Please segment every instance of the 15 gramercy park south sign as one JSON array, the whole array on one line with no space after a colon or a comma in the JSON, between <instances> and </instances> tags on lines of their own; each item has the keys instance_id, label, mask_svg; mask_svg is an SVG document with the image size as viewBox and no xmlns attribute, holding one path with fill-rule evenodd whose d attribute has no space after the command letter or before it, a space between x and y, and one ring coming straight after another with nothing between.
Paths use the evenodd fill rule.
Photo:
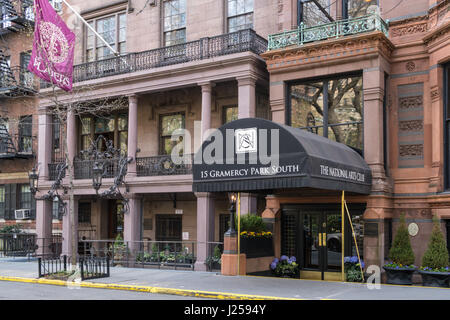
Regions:
<instances>
[{"instance_id":1,"label":"15 gramercy park south sign","mask_svg":"<svg viewBox=\"0 0 450 320\"><path fill-rule=\"evenodd\" d=\"M306 131L275 123L267 120L252 118L235 120L217 129L211 130L205 134L203 143L198 139L201 135L200 123L196 123L194 128L195 140L193 163L193 192L212 192L258 190L281 188L289 188L308 187L332 190L343 190L366 194L370 193L371 183L371 172L368 166L359 154L343 144L335 142ZM191 161L181 155L184 150L190 150L191 134L186 130L177 130L172 137L172 141L177 143L172 151L171 158L175 165Z\"/></svg>"}]
</instances>

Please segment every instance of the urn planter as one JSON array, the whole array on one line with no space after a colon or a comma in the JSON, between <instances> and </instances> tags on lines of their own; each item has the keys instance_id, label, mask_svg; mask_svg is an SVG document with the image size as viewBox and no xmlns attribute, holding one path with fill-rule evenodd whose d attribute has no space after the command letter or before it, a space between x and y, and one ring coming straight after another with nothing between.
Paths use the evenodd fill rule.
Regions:
<instances>
[{"instance_id":1,"label":"urn planter","mask_svg":"<svg viewBox=\"0 0 450 320\"><path fill-rule=\"evenodd\" d=\"M449 284L450 272L438 272L419 270L418 272L422 277L422 284L423 286L432 287L441 287L448 288Z\"/></svg>"},{"instance_id":2,"label":"urn planter","mask_svg":"<svg viewBox=\"0 0 450 320\"><path fill-rule=\"evenodd\" d=\"M254 258L272 256L274 255L273 242L272 238L240 238L240 252L245 253L247 258Z\"/></svg>"},{"instance_id":3,"label":"urn planter","mask_svg":"<svg viewBox=\"0 0 450 320\"><path fill-rule=\"evenodd\" d=\"M386 272L387 276L387 283L389 284L404 285L412 285L412 277L413 273L417 270L415 268L411 268L399 267L399 268L383 266L383 268Z\"/></svg>"}]
</instances>

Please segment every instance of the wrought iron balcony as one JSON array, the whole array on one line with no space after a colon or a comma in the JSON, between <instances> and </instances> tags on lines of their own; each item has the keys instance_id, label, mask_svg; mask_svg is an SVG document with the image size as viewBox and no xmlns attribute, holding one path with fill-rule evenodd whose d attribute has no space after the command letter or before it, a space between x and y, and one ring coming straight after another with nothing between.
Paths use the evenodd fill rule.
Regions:
<instances>
[{"instance_id":1,"label":"wrought iron balcony","mask_svg":"<svg viewBox=\"0 0 450 320\"><path fill-rule=\"evenodd\" d=\"M103 167L105 170L102 178L113 178L117 176L119 172L119 159L110 159L88 160L79 160L75 159L74 162L74 179L92 179L93 175L93 167L95 162L103 163Z\"/></svg>"},{"instance_id":2,"label":"wrought iron balcony","mask_svg":"<svg viewBox=\"0 0 450 320\"><path fill-rule=\"evenodd\" d=\"M33 0L0 0L0 35L5 34L11 32L16 32L24 28L33 26L34 22Z\"/></svg>"},{"instance_id":3,"label":"wrought iron balcony","mask_svg":"<svg viewBox=\"0 0 450 320\"><path fill-rule=\"evenodd\" d=\"M383 32L388 38L388 24L377 14L369 15L352 19L338 20L333 22L312 27L304 27L303 22L297 29L271 35L268 38L268 51L285 48L292 46L301 46L307 43L335 38L339 38L344 36L353 35L375 31L377 30Z\"/></svg>"},{"instance_id":4,"label":"wrought iron balcony","mask_svg":"<svg viewBox=\"0 0 450 320\"><path fill-rule=\"evenodd\" d=\"M154 176L177 175L192 174L193 155L185 155L183 160L181 164L175 164L172 160L170 156L166 155L160 155L151 157L137 158L137 176Z\"/></svg>"},{"instance_id":5,"label":"wrought iron balcony","mask_svg":"<svg viewBox=\"0 0 450 320\"><path fill-rule=\"evenodd\" d=\"M246 29L240 31L208 38L206 38L177 45L140 52L135 53L131 53L117 57L81 64L74 66L73 77L73 83L82 81L102 78L108 76L124 74L166 66L216 57L230 54L250 51L256 54L261 54L267 50L267 40L256 34L254 30L250 29ZM41 82L41 89L52 86L48 83Z\"/></svg>"},{"instance_id":6,"label":"wrought iron balcony","mask_svg":"<svg viewBox=\"0 0 450 320\"><path fill-rule=\"evenodd\" d=\"M9 159L20 158L25 159L34 157L33 148L33 142L35 139L35 137L27 136L11 135L8 130L4 124L0 124L0 159Z\"/></svg>"},{"instance_id":7,"label":"wrought iron balcony","mask_svg":"<svg viewBox=\"0 0 450 320\"><path fill-rule=\"evenodd\" d=\"M38 90L39 82L35 76L29 71L25 68L18 66L13 67L9 68L6 64L2 63L0 66L0 95L13 96L27 95L36 93Z\"/></svg>"}]
</instances>

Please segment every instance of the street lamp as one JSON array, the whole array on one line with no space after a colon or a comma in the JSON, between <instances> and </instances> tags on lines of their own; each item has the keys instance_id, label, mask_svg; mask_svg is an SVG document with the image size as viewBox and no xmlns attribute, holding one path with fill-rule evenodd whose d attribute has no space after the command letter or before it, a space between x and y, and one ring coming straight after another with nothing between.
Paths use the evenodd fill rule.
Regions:
<instances>
[{"instance_id":1,"label":"street lamp","mask_svg":"<svg viewBox=\"0 0 450 320\"><path fill-rule=\"evenodd\" d=\"M93 166L93 170L92 168L93 173L92 177L93 181L93 186L96 191L97 195L99 190L102 184L103 172L104 172L103 165L96 161Z\"/></svg>"},{"instance_id":2,"label":"street lamp","mask_svg":"<svg viewBox=\"0 0 450 320\"><path fill-rule=\"evenodd\" d=\"M229 193L229 197L231 205L230 210L229 208L230 214L230 227L226 233L224 235L231 236L237 235L236 234L234 219L234 215L236 210L236 206L237 194L233 192L231 193Z\"/></svg>"},{"instance_id":3,"label":"street lamp","mask_svg":"<svg viewBox=\"0 0 450 320\"><path fill-rule=\"evenodd\" d=\"M36 169L36 167L32 167L34 168L29 172L29 178L30 190L33 195L35 195L38 189L38 183L39 175Z\"/></svg>"}]
</instances>

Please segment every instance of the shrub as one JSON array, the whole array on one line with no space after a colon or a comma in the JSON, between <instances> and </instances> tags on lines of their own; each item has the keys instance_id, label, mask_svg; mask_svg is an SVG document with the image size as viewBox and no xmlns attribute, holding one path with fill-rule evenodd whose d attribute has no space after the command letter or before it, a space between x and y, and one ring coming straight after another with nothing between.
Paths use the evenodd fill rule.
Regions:
<instances>
[{"instance_id":1,"label":"shrub","mask_svg":"<svg viewBox=\"0 0 450 320\"><path fill-rule=\"evenodd\" d=\"M299 275L299 266L296 261L296 257L292 256L290 258L284 255L279 258L281 259L275 258L270 265L270 268L273 274L279 277L298 277Z\"/></svg>"},{"instance_id":2,"label":"shrub","mask_svg":"<svg viewBox=\"0 0 450 320\"><path fill-rule=\"evenodd\" d=\"M14 233L22 233L22 228L23 226L19 224L15 225L12 225L6 226L0 229L0 234L3 233L7 234Z\"/></svg>"},{"instance_id":3,"label":"shrub","mask_svg":"<svg viewBox=\"0 0 450 320\"><path fill-rule=\"evenodd\" d=\"M433 218L433 229L430 238L429 242L428 247L422 259L422 268L426 267L434 270L438 270L445 269L448 265L449 260L449 256L444 237L439 224L439 220L435 215Z\"/></svg>"},{"instance_id":4,"label":"shrub","mask_svg":"<svg viewBox=\"0 0 450 320\"><path fill-rule=\"evenodd\" d=\"M402 266L408 266L414 264L415 258L411 245L408 231L406 225L405 219L405 215L403 213L400 217L400 224L397 230L397 233L393 242L393 244L389 252L389 257L394 264Z\"/></svg>"},{"instance_id":5,"label":"shrub","mask_svg":"<svg viewBox=\"0 0 450 320\"><path fill-rule=\"evenodd\" d=\"M357 256L348 257L350 256L344 258L344 268L346 276L347 281L352 282L363 282L363 275L361 274L361 270L358 258ZM361 261L361 266L363 270L364 268L364 263L365 262Z\"/></svg>"},{"instance_id":6,"label":"shrub","mask_svg":"<svg viewBox=\"0 0 450 320\"><path fill-rule=\"evenodd\" d=\"M253 232L256 233L261 233L266 231L266 226L262 218L262 217L259 216L255 214L248 214L240 217L240 232L247 231L247 233ZM235 217L235 222L236 230L238 225L237 222L237 217Z\"/></svg>"}]
</instances>

